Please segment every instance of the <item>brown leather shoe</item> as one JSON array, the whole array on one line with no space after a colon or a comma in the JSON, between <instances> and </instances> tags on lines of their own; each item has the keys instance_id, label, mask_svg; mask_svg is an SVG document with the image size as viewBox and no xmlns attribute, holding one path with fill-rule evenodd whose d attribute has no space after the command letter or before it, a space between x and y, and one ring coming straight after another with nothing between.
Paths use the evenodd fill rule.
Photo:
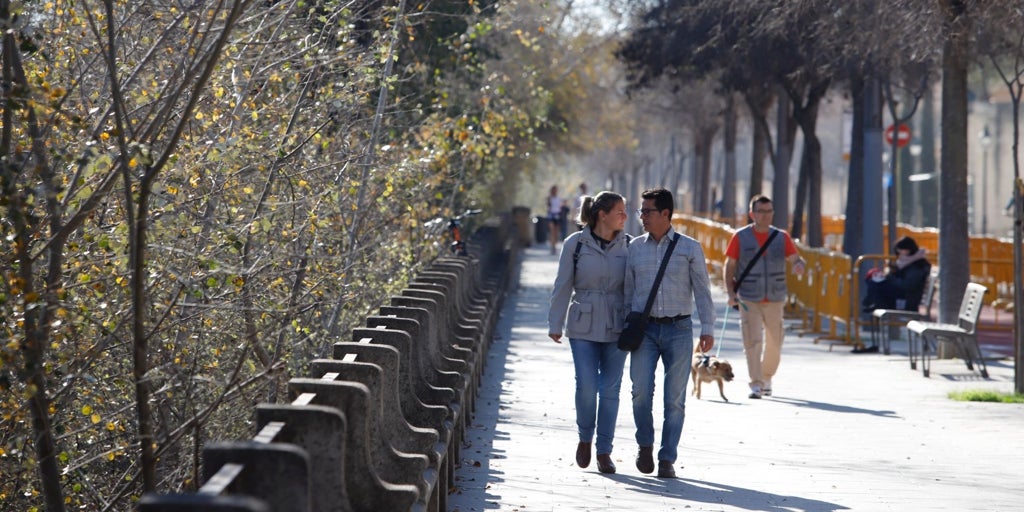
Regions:
<instances>
[{"instance_id":1,"label":"brown leather shoe","mask_svg":"<svg viewBox=\"0 0 1024 512\"><path fill-rule=\"evenodd\" d=\"M598 454L596 458L599 472L607 474L612 474L616 473L616 467L611 458L609 454Z\"/></svg>"},{"instance_id":2,"label":"brown leather shoe","mask_svg":"<svg viewBox=\"0 0 1024 512\"><path fill-rule=\"evenodd\" d=\"M586 442L579 442L576 453L576 462L579 467L584 468L588 467L591 461L591 449L592 443Z\"/></svg>"},{"instance_id":3,"label":"brown leather shoe","mask_svg":"<svg viewBox=\"0 0 1024 512\"><path fill-rule=\"evenodd\" d=\"M672 463L665 461L659 461L658 466L658 471L657 476L660 478L676 478L676 474L674 469Z\"/></svg>"},{"instance_id":4,"label":"brown leather shoe","mask_svg":"<svg viewBox=\"0 0 1024 512\"><path fill-rule=\"evenodd\" d=\"M654 470L653 447L644 447L640 446L636 460L636 467L641 473L648 474L652 473Z\"/></svg>"}]
</instances>

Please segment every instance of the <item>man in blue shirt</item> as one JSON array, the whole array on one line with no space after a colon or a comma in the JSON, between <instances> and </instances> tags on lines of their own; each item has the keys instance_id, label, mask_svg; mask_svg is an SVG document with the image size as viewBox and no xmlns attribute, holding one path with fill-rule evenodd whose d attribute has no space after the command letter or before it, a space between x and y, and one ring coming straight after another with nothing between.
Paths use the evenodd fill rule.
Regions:
<instances>
[{"instance_id":1,"label":"man in blue shirt","mask_svg":"<svg viewBox=\"0 0 1024 512\"><path fill-rule=\"evenodd\" d=\"M631 240L625 280L625 296L633 311L643 311L659 268L673 237L679 237L654 300L643 342L631 355L630 370L634 419L639 449L636 464L639 471L649 473L654 471L653 455L654 429L652 414L655 370L660 357L664 366L664 420L658 459L658 478L675 478L674 464L684 422L686 391L693 354L693 343L691 314L695 308L700 318L701 330L699 346L704 353L714 346L713 332L715 316L705 258L701 245L694 239L677 233L672 229L671 221L674 205L672 194L663 187L644 191L639 214L646 234Z\"/></svg>"}]
</instances>

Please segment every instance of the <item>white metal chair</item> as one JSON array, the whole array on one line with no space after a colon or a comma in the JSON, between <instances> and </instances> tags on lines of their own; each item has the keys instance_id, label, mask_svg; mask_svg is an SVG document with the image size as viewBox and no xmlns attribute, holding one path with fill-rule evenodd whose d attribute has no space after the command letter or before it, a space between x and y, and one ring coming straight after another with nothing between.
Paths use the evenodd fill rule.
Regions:
<instances>
[{"instance_id":1,"label":"white metal chair","mask_svg":"<svg viewBox=\"0 0 1024 512\"><path fill-rule=\"evenodd\" d=\"M918 336L921 340L922 370L924 377L930 377L930 354L933 346L937 349L939 340L945 340L954 344L970 370L974 370L973 363L977 362L982 378L988 378L988 372L977 341L977 325L983 305L983 298L988 289L979 283L968 283L960 307L957 323L952 324L914 320L906 323L912 352ZM912 361L911 368L916 367Z\"/></svg>"}]
</instances>

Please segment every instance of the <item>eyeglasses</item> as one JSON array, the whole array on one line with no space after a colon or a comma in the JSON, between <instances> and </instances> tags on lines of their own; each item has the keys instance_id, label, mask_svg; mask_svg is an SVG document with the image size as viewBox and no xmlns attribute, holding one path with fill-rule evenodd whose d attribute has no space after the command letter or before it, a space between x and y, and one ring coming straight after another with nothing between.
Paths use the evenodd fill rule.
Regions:
<instances>
[{"instance_id":1,"label":"eyeglasses","mask_svg":"<svg viewBox=\"0 0 1024 512\"><path fill-rule=\"evenodd\" d=\"M642 209L637 209L636 212L639 216L644 217L654 212L660 211L656 208L640 208Z\"/></svg>"}]
</instances>

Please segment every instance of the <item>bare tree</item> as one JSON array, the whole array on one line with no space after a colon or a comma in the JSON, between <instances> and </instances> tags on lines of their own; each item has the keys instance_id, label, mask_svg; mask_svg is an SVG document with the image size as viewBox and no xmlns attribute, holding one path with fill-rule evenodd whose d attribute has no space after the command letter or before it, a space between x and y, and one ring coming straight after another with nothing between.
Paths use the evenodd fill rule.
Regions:
<instances>
[{"instance_id":1,"label":"bare tree","mask_svg":"<svg viewBox=\"0 0 1024 512\"><path fill-rule=\"evenodd\" d=\"M0 403L0 493L11 508L110 510L130 507L128 498L150 490L178 490L198 485L200 446L209 437L231 438L246 433L252 402L274 398L293 373L333 341L328 324L343 333L404 284L403 278L438 254L444 242L422 222L477 200L482 207L516 175L495 172L532 154L536 140L528 129L545 125L536 115L549 100L532 85L509 79L523 70L487 71L487 53L476 50L497 43L479 19L492 15L464 2L411 16L371 2L354 7L343 1L257 3L239 0L210 5L97 2L14 7L1 0L3 78L0 137L0 232L13 248L0 256L0 311L5 337L16 342L1 348L0 387L9 392ZM458 41L460 36L476 45L446 46L442 53L418 53L414 41ZM389 79L376 56L392 50L408 52ZM327 319L336 307L342 311L333 324Z\"/></svg>"},{"instance_id":2,"label":"bare tree","mask_svg":"<svg viewBox=\"0 0 1024 512\"><path fill-rule=\"evenodd\" d=\"M997 73L1007 88L1011 101L1011 116L1013 128L1011 150L1014 173L1012 202L1014 223L1013 232L1014 305L1015 371L1014 389L1017 394L1024 394L1024 314L1020 311L1024 301L1024 257L1021 250L1024 239L1024 183L1022 179L1020 157L1020 109L1022 96L1024 92L1024 35L1015 29L1024 23L1024 9L1016 2L989 2L986 9L979 18L977 26L977 37L979 53L988 57Z\"/></svg>"}]
</instances>

